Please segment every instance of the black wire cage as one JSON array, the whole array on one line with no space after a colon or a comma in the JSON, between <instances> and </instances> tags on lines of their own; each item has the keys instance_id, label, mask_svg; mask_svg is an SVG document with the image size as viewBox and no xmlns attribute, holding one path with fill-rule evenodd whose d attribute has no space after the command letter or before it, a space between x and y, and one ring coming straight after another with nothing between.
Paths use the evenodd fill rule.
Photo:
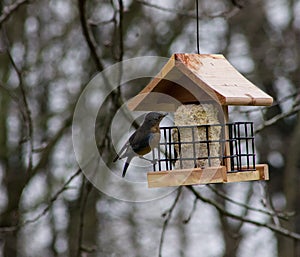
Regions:
<instances>
[{"instance_id":1,"label":"black wire cage","mask_svg":"<svg viewBox=\"0 0 300 257\"><path fill-rule=\"evenodd\" d=\"M153 171L162 171L166 170L170 171L178 169L196 168L200 168L204 169L208 167L223 166L227 167L227 172L235 172L252 171L256 170L255 163L256 156L255 151L255 144L253 122L233 122L235 123L185 126L181 126L161 127L161 141L156 156L154 150L152 153L154 162L153 167Z\"/></svg>"}]
</instances>

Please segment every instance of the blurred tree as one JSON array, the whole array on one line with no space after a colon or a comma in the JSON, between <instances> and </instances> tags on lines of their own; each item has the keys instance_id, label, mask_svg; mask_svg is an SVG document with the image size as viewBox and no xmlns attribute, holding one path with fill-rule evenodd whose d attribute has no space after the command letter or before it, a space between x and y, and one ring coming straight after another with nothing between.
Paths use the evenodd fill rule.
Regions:
<instances>
[{"instance_id":1,"label":"blurred tree","mask_svg":"<svg viewBox=\"0 0 300 257\"><path fill-rule=\"evenodd\" d=\"M112 199L97 191L85 178L78 167L73 151L71 125L76 102L87 84L96 73L117 62L138 56L151 55L168 57L174 52L196 52L196 42L195 1L163 2L108 0L101 1L43 0L5 0L0 3L0 211L0 250L3 256L199 256L260 256L300 256L299 151L299 62L300 21L298 17L300 2L291 0L231 1L220 0L200 1L200 48L203 53L223 53L247 77L275 98L274 107L252 111L235 108L237 116L246 115L257 124L257 146L260 163L269 162L271 179L267 186L253 183L203 187L190 187L162 199L147 203L127 203ZM112 92L99 112L95 132L99 151L109 163L113 157L110 128L114 116L126 99L134 95L146 84L147 80L137 80Z\"/></svg>"}]
</instances>

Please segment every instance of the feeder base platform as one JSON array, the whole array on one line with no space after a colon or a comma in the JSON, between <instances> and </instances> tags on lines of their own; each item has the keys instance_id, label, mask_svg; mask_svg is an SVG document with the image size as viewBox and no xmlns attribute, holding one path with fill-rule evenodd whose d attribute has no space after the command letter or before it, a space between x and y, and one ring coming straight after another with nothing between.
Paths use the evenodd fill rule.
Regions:
<instances>
[{"instance_id":1,"label":"feeder base platform","mask_svg":"<svg viewBox=\"0 0 300 257\"><path fill-rule=\"evenodd\" d=\"M213 183L222 183L239 182L248 181L265 180L269 180L268 164L258 164L254 166L256 169L252 171L227 172L225 166L213 167L208 167L203 169L199 168L190 169L186 169L167 171L148 172L147 176L149 188L162 187L176 186L187 185L206 184Z\"/></svg>"}]
</instances>

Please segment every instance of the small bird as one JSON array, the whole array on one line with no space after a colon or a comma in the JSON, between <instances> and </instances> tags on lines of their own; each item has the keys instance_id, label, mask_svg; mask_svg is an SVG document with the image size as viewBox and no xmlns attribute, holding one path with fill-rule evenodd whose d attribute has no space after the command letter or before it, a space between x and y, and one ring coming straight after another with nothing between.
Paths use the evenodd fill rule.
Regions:
<instances>
[{"instance_id":1,"label":"small bird","mask_svg":"<svg viewBox=\"0 0 300 257\"><path fill-rule=\"evenodd\" d=\"M153 148L157 147L160 141L160 130L159 125L161 121L168 113L163 114L155 112L149 112L145 117L144 121L140 127L131 135L129 139L114 159L113 162L115 162L120 159L127 157L126 162L123 169L122 177L125 177L126 172L130 163L133 158L138 156L143 159L150 161L142 156L150 152Z\"/></svg>"}]
</instances>

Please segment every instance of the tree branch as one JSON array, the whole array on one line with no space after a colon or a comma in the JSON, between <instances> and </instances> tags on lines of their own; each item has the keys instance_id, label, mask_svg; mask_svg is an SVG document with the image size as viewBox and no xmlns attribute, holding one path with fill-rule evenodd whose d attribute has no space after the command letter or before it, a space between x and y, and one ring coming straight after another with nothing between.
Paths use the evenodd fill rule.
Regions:
<instances>
[{"instance_id":1,"label":"tree branch","mask_svg":"<svg viewBox=\"0 0 300 257\"><path fill-rule=\"evenodd\" d=\"M72 115L71 116L67 118L62 126L51 139L48 143L47 146L42 149L33 149L34 152L41 152L40 158L37 164L33 167L32 172L32 174L34 174L38 172L47 162L50 157L49 154L53 149L56 145L57 143L64 134L66 129L71 125L72 119L73 118Z\"/></svg>"},{"instance_id":2,"label":"tree branch","mask_svg":"<svg viewBox=\"0 0 300 257\"><path fill-rule=\"evenodd\" d=\"M80 17L80 21L83 33L84 36L89 48L93 59L95 63L96 67L98 71L102 71L104 68L104 67L99 58L97 52L97 44L90 30L89 25L87 21L86 14L85 15L86 9L86 0L78 0L78 8Z\"/></svg>"},{"instance_id":3,"label":"tree branch","mask_svg":"<svg viewBox=\"0 0 300 257\"><path fill-rule=\"evenodd\" d=\"M7 53L10 61L14 69L17 74L19 81L19 85L21 93L23 104L25 109L27 130L28 132L27 138L25 140L29 142L28 165L27 170L28 175L32 170L32 164L33 144L33 122L31 117L31 113L28 102L27 98L21 70L18 68L9 50L7 50Z\"/></svg>"},{"instance_id":4,"label":"tree branch","mask_svg":"<svg viewBox=\"0 0 300 257\"><path fill-rule=\"evenodd\" d=\"M119 60L117 61L121 62L123 60L124 50L123 33L123 14L124 10L123 1L121 0L117 1L119 2L119 52L120 50L119 56Z\"/></svg>"},{"instance_id":5,"label":"tree branch","mask_svg":"<svg viewBox=\"0 0 300 257\"><path fill-rule=\"evenodd\" d=\"M193 202L193 206L189 216L187 216L189 217L182 222L185 224L186 224L191 220L192 216L196 210L197 203L198 201L196 200L198 200L196 196Z\"/></svg>"},{"instance_id":6,"label":"tree branch","mask_svg":"<svg viewBox=\"0 0 300 257\"><path fill-rule=\"evenodd\" d=\"M266 106L254 108L248 109L250 110L245 110L239 111L239 113L243 113L248 114L253 112L262 111L271 108L273 108L281 104L294 98L298 96L300 92L300 89L297 89L295 92L284 97L279 100L273 102L272 106ZM297 102L297 98L295 102L296 104ZM294 106L296 106L295 104Z\"/></svg>"},{"instance_id":7,"label":"tree branch","mask_svg":"<svg viewBox=\"0 0 300 257\"><path fill-rule=\"evenodd\" d=\"M0 17L0 29L2 24L3 23L21 6L27 3L29 3L29 0L19 0L12 4L3 8L3 11Z\"/></svg>"},{"instance_id":8,"label":"tree branch","mask_svg":"<svg viewBox=\"0 0 300 257\"><path fill-rule=\"evenodd\" d=\"M179 15L180 16L189 18L193 19L197 19L197 16L188 12L177 9L169 8L161 6L156 4L150 3L146 1L141 0L137 0L135 1L146 6L152 8L158 9L158 10L167 12ZM214 18L222 17L226 19L230 18L237 14L241 8L235 5L232 9L215 14L208 14L204 12L201 12L203 13L199 15L199 19L203 19L203 17Z\"/></svg>"},{"instance_id":9,"label":"tree branch","mask_svg":"<svg viewBox=\"0 0 300 257\"><path fill-rule=\"evenodd\" d=\"M295 107L288 111L284 113L279 114L268 120L263 122L262 125L258 126L258 127L255 131L256 134L265 128L270 126L283 119L298 113L300 110L300 106L295 106Z\"/></svg>"},{"instance_id":10,"label":"tree branch","mask_svg":"<svg viewBox=\"0 0 300 257\"><path fill-rule=\"evenodd\" d=\"M164 240L166 230L169 222L171 218L172 213L176 205L177 204L182 191L182 187L179 187L177 190L177 194L175 198L173 203L169 209L162 214L163 218L164 216L165 218L163 225L160 241L159 246L159 251L158 256L161 257L162 257L162 248Z\"/></svg>"},{"instance_id":11,"label":"tree branch","mask_svg":"<svg viewBox=\"0 0 300 257\"><path fill-rule=\"evenodd\" d=\"M64 184L51 198L47 206L41 213L34 218L30 220L25 221L22 225L23 226L33 223L37 221L47 213L51 208L54 203L62 193L68 189L69 189L68 185L78 176L82 173L81 169L79 168Z\"/></svg>"},{"instance_id":12,"label":"tree branch","mask_svg":"<svg viewBox=\"0 0 300 257\"><path fill-rule=\"evenodd\" d=\"M86 208L89 195L93 187L88 180L84 177L84 181L82 185L82 188L80 198L80 214L79 229L77 245L77 252L76 257L80 257L83 250L84 252L86 248L83 245L83 237L84 221Z\"/></svg>"},{"instance_id":13,"label":"tree branch","mask_svg":"<svg viewBox=\"0 0 300 257\"><path fill-rule=\"evenodd\" d=\"M258 208L253 207L249 205L239 202L229 197L224 193L210 185L208 185L208 188L214 192L217 195L225 200L234 204L252 211L258 212L269 216L275 217L275 216L285 220L289 219L287 218L288 214L279 213L272 210L266 210Z\"/></svg>"},{"instance_id":14,"label":"tree branch","mask_svg":"<svg viewBox=\"0 0 300 257\"><path fill-rule=\"evenodd\" d=\"M241 221L247 223L255 225L259 227L263 227L268 229L272 231L287 237L295 239L300 241L300 234L290 231L282 227L277 226L275 225L262 222L253 220L239 215L237 215L226 210L220 205L216 202L214 200L203 197L200 193L195 190L193 186L187 186L188 189L200 200L213 206L219 211L221 215L224 215L233 219Z\"/></svg>"},{"instance_id":15,"label":"tree branch","mask_svg":"<svg viewBox=\"0 0 300 257\"><path fill-rule=\"evenodd\" d=\"M68 185L79 175L82 173L81 169L78 169L64 184L50 199L47 205L40 214L38 214L35 218L26 220L23 222L15 226L7 227L1 227L0 229L0 233L5 233L17 231L19 229L23 227L36 222L41 218L47 214L53 205L54 203L63 192L69 189Z\"/></svg>"},{"instance_id":16,"label":"tree branch","mask_svg":"<svg viewBox=\"0 0 300 257\"><path fill-rule=\"evenodd\" d=\"M17 105L19 110L21 114L21 116L24 122L26 122L26 114L23 109L23 106L16 94L13 93L12 90L11 90L5 86L0 83L0 88L2 88L9 96Z\"/></svg>"}]
</instances>

